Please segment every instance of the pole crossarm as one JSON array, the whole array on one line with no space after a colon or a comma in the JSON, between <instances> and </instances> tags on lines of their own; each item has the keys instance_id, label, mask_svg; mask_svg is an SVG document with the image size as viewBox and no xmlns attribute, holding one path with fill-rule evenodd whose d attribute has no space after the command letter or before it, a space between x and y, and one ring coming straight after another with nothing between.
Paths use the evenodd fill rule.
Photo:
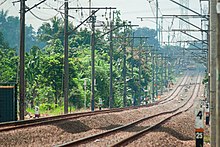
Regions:
<instances>
[{"instance_id":1,"label":"pole crossarm","mask_svg":"<svg viewBox=\"0 0 220 147\"><path fill-rule=\"evenodd\" d=\"M143 20L144 19L153 19L157 18L157 17L151 16L147 17L137 17L137 19L141 19L142 22ZM160 19L163 19L165 17L158 17ZM168 17L171 18L173 17Z\"/></svg>"},{"instance_id":2,"label":"pole crossarm","mask_svg":"<svg viewBox=\"0 0 220 147\"><path fill-rule=\"evenodd\" d=\"M75 32L75 30L76 30L89 19L97 12L101 9L104 9L105 8L100 7L92 7L94 8L87 7L89 8L85 7L79 7L81 8L77 7L76 8L74 7L70 7L67 9L89 9L87 8L93 9L97 9L90 14L92 15L90 15L76 27L70 32L68 32L68 36L69 35ZM107 9L115 9L117 8L109 7L105 7L106 10Z\"/></svg>"},{"instance_id":3,"label":"pole crossarm","mask_svg":"<svg viewBox=\"0 0 220 147\"><path fill-rule=\"evenodd\" d=\"M197 48L197 49L201 49L201 48L192 43L187 42L189 43L187 44L189 44Z\"/></svg>"},{"instance_id":4,"label":"pole crossarm","mask_svg":"<svg viewBox=\"0 0 220 147\"><path fill-rule=\"evenodd\" d=\"M47 0L44 0L40 2L31 7L30 8L26 6L27 10L26 9L25 13L31 10L41 4L45 2Z\"/></svg>"},{"instance_id":5,"label":"pole crossarm","mask_svg":"<svg viewBox=\"0 0 220 147\"><path fill-rule=\"evenodd\" d=\"M138 27L140 25L118 25L118 26L112 29L107 32L106 32L99 37L102 37L111 32L112 31L113 31L121 27L129 26L132 27L136 27L137 26Z\"/></svg>"},{"instance_id":6,"label":"pole crossarm","mask_svg":"<svg viewBox=\"0 0 220 147\"><path fill-rule=\"evenodd\" d=\"M189 42L187 43L197 48L198 49L203 49L199 47L192 43ZM208 50L208 49L207 48L207 50Z\"/></svg>"},{"instance_id":7,"label":"pole crossarm","mask_svg":"<svg viewBox=\"0 0 220 147\"><path fill-rule=\"evenodd\" d=\"M73 10L78 9L88 9L92 10L97 9L106 9L104 10L111 9L117 9L114 7L70 7L67 9L75 9Z\"/></svg>"},{"instance_id":8,"label":"pole crossarm","mask_svg":"<svg viewBox=\"0 0 220 147\"><path fill-rule=\"evenodd\" d=\"M199 40L201 41L193 40L185 40L183 41L176 41L179 42L189 42L196 43L202 41L208 41L206 40Z\"/></svg>"},{"instance_id":9,"label":"pole crossarm","mask_svg":"<svg viewBox=\"0 0 220 147\"><path fill-rule=\"evenodd\" d=\"M189 29L172 29L172 31L187 31L191 32L189 31L194 32L202 32L200 31L204 32L208 32L208 30L202 30L204 29L199 30Z\"/></svg>"},{"instance_id":10,"label":"pole crossarm","mask_svg":"<svg viewBox=\"0 0 220 147\"><path fill-rule=\"evenodd\" d=\"M100 10L98 9L94 11L90 14L92 15L90 15L76 27L70 32L68 32L68 36L69 35L75 32L75 30L76 30L90 18L97 12Z\"/></svg>"},{"instance_id":11,"label":"pole crossarm","mask_svg":"<svg viewBox=\"0 0 220 147\"><path fill-rule=\"evenodd\" d=\"M192 51L202 51L203 53L207 53L209 51L207 49L203 49L193 48L185 48L185 50Z\"/></svg>"},{"instance_id":12,"label":"pole crossarm","mask_svg":"<svg viewBox=\"0 0 220 147\"><path fill-rule=\"evenodd\" d=\"M106 35L113 31L114 31L120 27L116 27L112 29L107 32L106 32L99 37L101 38Z\"/></svg>"},{"instance_id":13,"label":"pole crossarm","mask_svg":"<svg viewBox=\"0 0 220 147\"><path fill-rule=\"evenodd\" d=\"M181 4L173 0L169 0L172 2L190 11L202 17L202 18L206 18L208 20L210 18L205 17L207 16L202 15L199 13Z\"/></svg>"},{"instance_id":14,"label":"pole crossarm","mask_svg":"<svg viewBox=\"0 0 220 147\"><path fill-rule=\"evenodd\" d=\"M112 38L147 38L145 39L149 38L151 37L142 37L144 36L138 37L128 37L130 36L126 37L116 36Z\"/></svg>"},{"instance_id":15,"label":"pole crossarm","mask_svg":"<svg viewBox=\"0 0 220 147\"><path fill-rule=\"evenodd\" d=\"M192 23L189 22L182 18L177 16L177 18L178 18L183 21L198 29L201 30L203 30L201 28L197 26Z\"/></svg>"},{"instance_id":16,"label":"pole crossarm","mask_svg":"<svg viewBox=\"0 0 220 147\"><path fill-rule=\"evenodd\" d=\"M203 49L195 45L195 43L198 41L176 41L179 42L184 42L189 44L195 47L200 50L205 50L205 49ZM206 51L207 50L209 49L206 49ZM192 42L193 42L193 43L192 44Z\"/></svg>"},{"instance_id":17,"label":"pole crossarm","mask_svg":"<svg viewBox=\"0 0 220 147\"><path fill-rule=\"evenodd\" d=\"M162 15L163 18L168 18L166 19L175 17L186 18L202 18L210 16L208 15Z\"/></svg>"},{"instance_id":18,"label":"pole crossarm","mask_svg":"<svg viewBox=\"0 0 220 147\"><path fill-rule=\"evenodd\" d=\"M196 37L189 34L184 31L179 31L183 33L184 33L184 34L189 36L199 41L200 41L205 44L208 44L207 41L201 40Z\"/></svg>"},{"instance_id":19,"label":"pole crossarm","mask_svg":"<svg viewBox=\"0 0 220 147\"><path fill-rule=\"evenodd\" d=\"M49 8L52 9L60 13L65 15L65 13L55 8L51 8L53 7ZM75 19L76 18L68 14L68 17Z\"/></svg>"},{"instance_id":20,"label":"pole crossarm","mask_svg":"<svg viewBox=\"0 0 220 147\"><path fill-rule=\"evenodd\" d=\"M200 55L196 54L192 52L190 53L195 57L201 58L200 59L205 61L206 62L207 62L207 58Z\"/></svg>"},{"instance_id":21,"label":"pole crossarm","mask_svg":"<svg viewBox=\"0 0 220 147\"><path fill-rule=\"evenodd\" d=\"M187 50L191 50L189 51L194 50L199 51L208 52L208 49L196 48L184 48Z\"/></svg>"}]
</instances>

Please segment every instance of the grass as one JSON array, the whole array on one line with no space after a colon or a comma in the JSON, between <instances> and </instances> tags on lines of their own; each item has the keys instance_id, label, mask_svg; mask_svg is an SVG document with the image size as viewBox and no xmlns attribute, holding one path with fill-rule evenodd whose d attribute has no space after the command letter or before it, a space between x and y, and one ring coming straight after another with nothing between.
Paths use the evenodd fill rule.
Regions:
<instances>
[{"instance_id":1,"label":"grass","mask_svg":"<svg viewBox=\"0 0 220 147\"><path fill-rule=\"evenodd\" d=\"M40 110L40 114L44 116L47 115L51 116L54 115L59 115L64 114L64 108L65 107L61 106L62 107L58 106L55 108L53 108L49 110L50 109L46 109L41 107L39 108ZM36 114L35 113L35 109L27 108L26 111L32 115ZM74 112L75 110L76 109L72 107L70 108L69 106L68 111L70 112Z\"/></svg>"},{"instance_id":2,"label":"grass","mask_svg":"<svg viewBox=\"0 0 220 147\"><path fill-rule=\"evenodd\" d=\"M210 136L205 135L204 138L204 142L206 143L210 143Z\"/></svg>"}]
</instances>

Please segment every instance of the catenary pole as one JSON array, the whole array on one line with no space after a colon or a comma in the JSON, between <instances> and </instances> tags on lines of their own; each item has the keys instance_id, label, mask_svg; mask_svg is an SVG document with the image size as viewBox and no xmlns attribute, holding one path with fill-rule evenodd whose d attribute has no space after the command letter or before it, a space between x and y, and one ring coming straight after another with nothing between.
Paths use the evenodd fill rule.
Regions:
<instances>
[{"instance_id":1,"label":"catenary pole","mask_svg":"<svg viewBox=\"0 0 220 147\"><path fill-rule=\"evenodd\" d=\"M154 79L155 80L154 78L155 72L154 69L155 71L154 58L155 58L154 55L153 51L151 49L151 60L152 74L152 91L151 89L152 93L152 102L154 102L155 94L155 90L154 86L156 85L154 85L155 83Z\"/></svg>"},{"instance_id":2,"label":"catenary pole","mask_svg":"<svg viewBox=\"0 0 220 147\"><path fill-rule=\"evenodd\" d=\"M67 114L68 112L68 99L69 83L69 70L68 55L68 1L66 0L65 3L65 13L64 28L64 114Z\"/></svg>"},{"instance_id":3,"label":"catenary pole","mask_svg":"<svg viewBox=\"0 0 220 147\"><path fill-rule=\"evenodd\" d=\"M134 83L134 32L132 32L132 39L133 37L131 44L131 54L132 64L131 62L132 66L131 71L132 83ZM136 94L135 96L136 91L135 94L133 88L132 91L130 92L132 92L133 106L136 106Z\"/></svg>"},{"instance_id":4,"label":"catenary pole","mask_svg":"<svg viewBox=\"0 0 220 147\"><path fill-rule=\"evenodd\" d=\"M127 90L126 75L127 71L126 64L127 53L126 52L126 30L124 26L124 30L123 45L123 81L124 85L123 96L123 107L126 107L127 105L127 97L126 99L127 94Z\"/></svg>"},{"instance_id":5,"label":"catenary pole","mask_svg":"<svg viewBox=\"0 0 220 147\"><path fill-rule=\"evenodd\" d=\"M91 62L92 60L91 65L92 69L91 76L91 111L94 111L95 107L94 97L95 91L95 23L96 19L94 14L92 17L92 28L91 43ZM94 13L94 10L91 12Z\"/></svg>"},{"instance_id":6,"label":"catenary pole","mask_svg":"<svg viewBox=\"0 0 220 147\"><path fill-rule=\"evenodd\" d=\"M13 3L20 2L20 53L20 61L19 72L20 77L19 82L19 99L20 97L19 106L19 114L20 120L24 120L25 102L25 13L29 11L46 1L46 0L41 1L30 8L25 5L25 1L27 0L19 0L21 1L16 1Z\"/></svg>"},{"instance_id":7,"label":"catenary pole","mask_svg":"<svg viewBox=\"0 0 220 147\"><path fill-rule=\"evenodd\" d=\"M219 147L220 145L220 12L217 12L217 40L216 48L217 56L216 65L217 63L217 69L216 67L217 71L216 76L217 87L216 92L217 90L216 96L217 100L216 98L216 147ZM217 3L220 4L220 0L217 0Z\"/></svg>"},{"instance_id":8,"label":"catenary pole","mask_svg":"<svg viewBox=\"0 0 220 147\"><path fill-rule=\"evenodd\" d=\"M109 103L109 107L112 108L114 107L113 92L113 30L112 32L113 27L114 15L114 11L113 13L113 18L110 22L110 31L111 29L110 34L110 52L109 50L110 58L110 92ZM111 16L111 13L110 14ZM111 20L111 17L110 18Z\"/></svg>"},{"instance_id":9,"label":"catenary pole","mask_svg":"<svg viewBox=\"0 0 220 147\"><path fill-rule=\"evenodd\" d=\"M19 112L20 112L19 114L20 120L24 120L24 109L25 93L25 75L24 70L25 62L24 64L25 58L25 0L21 0L20 3L20 65L19 69L20 71L19 92L20 101L19 106Z\"/></svg>"},{"instance_id":10,"label":"catenary pole","mask_svg":"<svg viewBox=\"0 0 220 147\"><path fill-rule=\"evenodd\" d=\"M142 71L141 67L142 53L142 49L143 43L142 45L143 41L142 43L142 38L140 38L139 53L138 52L139 60L139 65L138 63L139 67L138 65L139 73L138 71L139 75L138 73L139 81L139 85L138 100L138 105L142 104L141 103L141 95L142 91L141 80L141 71L142 73L141 69Z\"/></svg>"},{"instance_id":11,"label":"catenary pole","mask_svg":"<svg viewBox=\"0 0 220 147\"><path fill-rule=\"evenodd\" d=\"M209 50L210 56L210 114L211 122L210 120L211 126L210 137L210 141L211 147L215 147L216 139L216 40L216 24L217 18L216 5L216 1L210 1L210 52Z\"/></svg>"}]
</instances>

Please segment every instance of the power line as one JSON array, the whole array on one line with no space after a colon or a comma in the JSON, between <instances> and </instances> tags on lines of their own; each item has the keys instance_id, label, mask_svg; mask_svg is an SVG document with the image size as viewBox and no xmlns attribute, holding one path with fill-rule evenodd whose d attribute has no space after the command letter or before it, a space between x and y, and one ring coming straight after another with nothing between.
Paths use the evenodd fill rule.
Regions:
<instances>
[{"instance_id":1,"label":"power line","mask_svg":"<svg viewBox=\"0 0 220 147\"><path fill-rule=\"evenodd\" d=\"M4 0L4 1L0 3L0 6L4 4L7 0Z\"/></svg>"},{"instance_id":2,"label":"power line","mask_svg":"<svg viewBox=\"0 0 220 147\"><path fill-rule=\"evenodd\" d=\"M60 13L58 13L54 16L50 18L47 19L41 18L35 14L31 11L29 12L36 18L42 21L49 21L54 17L58 15Z\"/></svg>"}]
</instances>

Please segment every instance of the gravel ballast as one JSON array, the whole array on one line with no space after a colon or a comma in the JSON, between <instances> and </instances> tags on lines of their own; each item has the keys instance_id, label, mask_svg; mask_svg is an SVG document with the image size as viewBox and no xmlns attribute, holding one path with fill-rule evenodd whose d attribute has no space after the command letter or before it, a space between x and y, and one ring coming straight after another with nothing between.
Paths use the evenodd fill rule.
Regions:
<instances>
[{"instance_id":1,"label":"gravel ballast","mask_svg":"<svg viewBox=\"0 0 220 147\"><path fill-rule=\"evenodd\" d=\"M184 96L179 96L180 98L171 102L158 106L154 106L147 108L143 108L132 110L120 112L111 113L107 114L103 114L92 116L56 123L49 125L40 126L28 128L21 129L14 131L2 132L0 135L0 146L40 146L38 147L47 146L51 146L78 139L87 136L105 131L128 123L136 120L140 118L152 115L172 108L171 105L174 106L178 105L180 102L178 101L186 101L179 99ZM133 144L133 146L145 147L146 146L164 146L168 147L173 146L195 146L194 135L194 114L193 110L185 112L181 115L179 115L163 125L162 129L145 135L146 138ZM101 142L101 138L100 140L96 140L97 142ZM188 91L192 92L192 89ZM132 146L132 142L131 144L128 146ZM123 133L121 135L123 138ZM144 142L145 144L141 144Z\"/></svg>"}]
</instances>

